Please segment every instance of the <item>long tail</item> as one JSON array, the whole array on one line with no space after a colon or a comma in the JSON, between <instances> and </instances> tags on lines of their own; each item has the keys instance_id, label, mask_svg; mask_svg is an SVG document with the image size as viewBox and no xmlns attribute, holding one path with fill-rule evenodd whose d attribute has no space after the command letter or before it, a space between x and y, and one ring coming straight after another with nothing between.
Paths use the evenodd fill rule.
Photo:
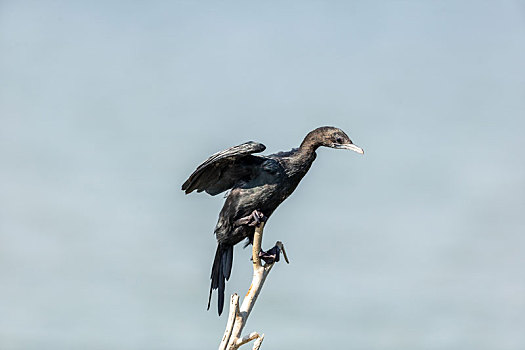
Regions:
<instances>
[{"instance_id":1,"label":"long tail","mask_svg":"<svg viewBox=\"0 0 525 350\"><path fill-rule=\"evenodd\" d=\"M218 289L218 313L220 317L223 310L224 304L225 281L229 279L231 272L233 260L233 246L219 242L216 252L210 276L211 282L208 304L207 308L209 311L212 293L213 289Z\"/></svg>"}]
</instances>

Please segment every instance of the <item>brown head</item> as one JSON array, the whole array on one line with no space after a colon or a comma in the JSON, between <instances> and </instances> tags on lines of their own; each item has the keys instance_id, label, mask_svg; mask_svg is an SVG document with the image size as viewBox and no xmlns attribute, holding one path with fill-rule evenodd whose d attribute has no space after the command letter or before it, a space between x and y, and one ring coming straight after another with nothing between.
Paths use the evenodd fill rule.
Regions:
<instances>
[{"instance_id":1,"label":"brown head","mask_svg":"<svg viewBox=\"0 0 525 350\"><path fill-rule=\"evenodd\" d=\"M308 133L300 146L301 149L306 149L310 151L315 151L318 147L323 146L338 149L346 149L354 151L361 154L364 154L363 149L353 144L353 143L346 133L339 128L324 126L325 127L320 127Z\"/></svg>"}]
</instances>

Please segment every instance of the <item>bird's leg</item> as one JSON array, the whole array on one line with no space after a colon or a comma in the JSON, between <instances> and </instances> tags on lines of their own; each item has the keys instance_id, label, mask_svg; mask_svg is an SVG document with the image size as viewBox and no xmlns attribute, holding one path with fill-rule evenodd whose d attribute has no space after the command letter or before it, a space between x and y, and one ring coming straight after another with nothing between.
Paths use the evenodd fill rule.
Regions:
<instances>
[{"instance_id":1,"label":"bird's leg","mask_svg":"<svg viewBox=\"0 0 525 350\"><path fill-rule=\"evenodd\" d=\"M282 252L286 262L289 263L283 243L281 241L277 241L275 246L266 252L261 249L258 256L268 264L272 264L280 260L280 253ZM255 226L259 226L262 222L266 222L267 218L260 210L255 210L249 215L241 218L237 220L234 224L238 226L242 225Z\"/></svg>"},{"instance_id":2,"label":"bird's leg","mask_svg":"<svg viewBox=\"0 0 525 350\"><path fill-rule=\"evenodd\" d=\"M261 249L258 256L268 264L272 264L276 262L279 262L280 258L280 254L282 250L282 252L286 262L289 263L289 261L283 244L281 241L277 241L275 246L267 251L266 252Z\"/></svg>"},{"instance_id":3,"label":"bird's leg","mask_svg":"<svg viewBox=\"0 0 525 350\"><path fill-rule=\"evenodd\" d=\"M236 221L235 220L235 225L239 226L242 225L255 226L259 226L261 222L266 222L267 218L263 213L258 210L255 210L249 215L241 218Z\"/></svg>"}]
</instances>

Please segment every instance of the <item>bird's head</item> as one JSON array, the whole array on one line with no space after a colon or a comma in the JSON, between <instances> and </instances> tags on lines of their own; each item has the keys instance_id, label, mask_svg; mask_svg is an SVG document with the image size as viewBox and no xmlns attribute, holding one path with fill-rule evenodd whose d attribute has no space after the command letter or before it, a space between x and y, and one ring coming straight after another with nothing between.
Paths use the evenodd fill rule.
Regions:
<instances>
[{"instance_id":1,"label":"bird's head","mask_svg":"<svg viewBox=\"0 0 525 350\"><path fill-rule=\"evenodd\" d=\"M325 126L316 129L310 132L305 138L300 147L311 147L315 150L317 147L321 146L333 148L338 149L346 149L354 151L361 154L365 154L364 153L363 149L354 144L345 132L338 128Z\"/></svg>"}]
</instances>

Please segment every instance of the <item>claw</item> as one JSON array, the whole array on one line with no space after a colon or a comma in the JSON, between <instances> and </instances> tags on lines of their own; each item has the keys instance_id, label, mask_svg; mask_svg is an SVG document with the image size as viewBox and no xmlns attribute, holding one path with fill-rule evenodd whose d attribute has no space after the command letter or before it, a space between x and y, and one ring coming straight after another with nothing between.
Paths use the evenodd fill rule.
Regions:
<instances>
[{"instance_id":1,"label":"claw","mask_svg":"<svg viewBox=\"0 0 525 350\"><path fill-rule=\"evenodd\" d=\"M284 246L284 245L281 241L277 241L276 244L276 245L282 252L285 260L287 264L289 264L289 260L286 253Z\"/></svg>"},{"instance_id":2,"label":"claw","mask_svg":"<svg viewBox=\"0 0 525 350\"><path fill-rule=\"evenodd\" d=\"M272 264L279 261L280 257L279 256L279 248L275 246L266 252L262 250L259 253L259 257L263 260L268 264Z\"/></svg>"},{"instance_id":3,"label":"claw","mask_svg":"<svg viewBox=\"0 0 525 350\"><path fill-rule=\"evenodd\" d=\"M263 213L258 210L255 210L249 215L241 218L237 220L234 224L238 226L244 225L253 226L259 226L262 222L266 222L267 218Z\"/></svg>"},{"instance_id":4,"label":"claw","mask_svg":"<svg viewBox=\"0 0 525 350\"><path fill-rule=\"evenodd\" d=\"M266 252L262 250L259 253L259 257L263 260L268 264L272 264L280 261L280 254L282 250L282 252L285 260L289 265L289 261L286 252L285 252L283 243L281 241L277 241L275 246Z\"/></svg>"}]
</instances>

